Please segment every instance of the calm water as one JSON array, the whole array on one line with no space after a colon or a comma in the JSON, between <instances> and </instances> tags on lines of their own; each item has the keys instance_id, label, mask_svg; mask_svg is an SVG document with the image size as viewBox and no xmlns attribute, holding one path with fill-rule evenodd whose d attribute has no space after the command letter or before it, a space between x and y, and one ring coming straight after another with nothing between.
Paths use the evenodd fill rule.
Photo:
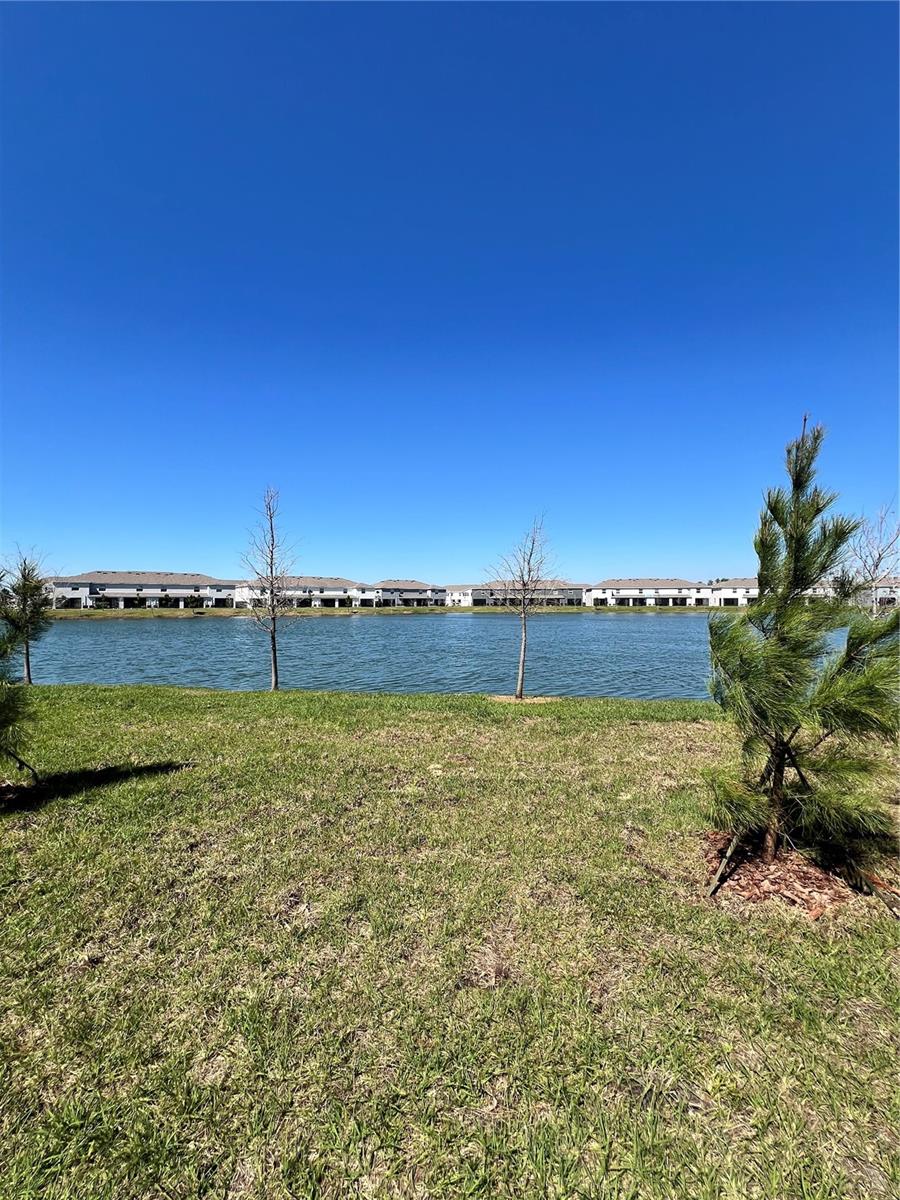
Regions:
<instances>
[{"instance_id":1,"label":"calm water","mask_svg":"<svg viewBox=\"0 0 900 1200\"><path fill-rule=\"evenodd\" d=\"M470 692L509 693L514 690L519 630L517 618L504 614L457 613L444 615L304 617L284 624L280 642L281 685L287 688L405 692ZM268 687L267 640L248 617L184 619L78 619L57 621L33 652L34 682L154 683L247 690ZM662 698L704 698L708 673L707 620L705 614L539 614L530 619L526 690L533 694Z\"/></svg>"}]
</instances>

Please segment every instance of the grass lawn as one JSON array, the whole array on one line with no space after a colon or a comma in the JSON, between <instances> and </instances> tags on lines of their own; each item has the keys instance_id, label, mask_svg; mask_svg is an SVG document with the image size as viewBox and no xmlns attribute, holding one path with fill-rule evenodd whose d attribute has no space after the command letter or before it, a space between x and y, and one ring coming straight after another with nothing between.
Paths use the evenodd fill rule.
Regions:
<instances>
[{"instance_id":1,"label":"grass lawn","mask_svg":"<svg viewBox=\"0 0 900 1200\"><path fill-rule=\"evenodd\" d=\"M403 1197L861 1198L895 1196L897 987L888 966L896 929L878 901L856 897L815 921L774 901L742 911L705 900L701 768L734 753L733 735L707 703L566 700L518 706L476 697L228 694L167 688L36 687L38 715L31 756L53 778L40 805L13 794L2 819L0 1195L6 1198Z\"/></svg>"}]
</instances>

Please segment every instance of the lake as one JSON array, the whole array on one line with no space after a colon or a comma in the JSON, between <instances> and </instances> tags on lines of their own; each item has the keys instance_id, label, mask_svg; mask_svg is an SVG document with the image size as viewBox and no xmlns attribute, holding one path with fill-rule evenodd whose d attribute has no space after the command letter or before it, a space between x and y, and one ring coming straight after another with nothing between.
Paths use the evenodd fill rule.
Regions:
<instances>
[{"instance_id":1,"label":"lake","mask_svg":"<svg viewBox=\"0 0 900 1200\"><path fill-rule=\"evenodd\" d=\"M515 685L519 632L518 619L514 615L478 612L412 615L351 615L300 618L284 622L279 640L281 683L284 688L358 691L512 693ZM57 621L32 652L35 683L149 683L246 690L268 687L268 641L250 618L209 616L187 619L69 619ZM709 668L706 614L599 613L537 614L530 619L526 691L530 694L646 698L705 698Z\"/></svg>"}]
</instances>

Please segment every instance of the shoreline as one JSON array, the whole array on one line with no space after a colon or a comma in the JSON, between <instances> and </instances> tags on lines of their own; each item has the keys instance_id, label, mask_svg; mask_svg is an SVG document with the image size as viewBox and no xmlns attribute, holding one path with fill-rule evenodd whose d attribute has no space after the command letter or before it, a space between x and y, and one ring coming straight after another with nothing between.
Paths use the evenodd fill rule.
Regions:
<instances>
[{"instance_id":1,"label":"shoreline","mask_svg":"<svg viewBox=\"0 0 900 1200\"><path fill-rule=\"evenodd\" d=\"M46 681L36 679L28 688L45 692L58 689L101 689L105 691L144 691L201 694L206 696L261 697L295 697L387 702L397 701L442 703L451 701L470 702L484 701L493 704L525 705L562 703L567 704L622 707L623 711L631 707L656 709L673 708L683 713L678 719L688 720L699 719L721 721L725 719L710 696L697 697L659 696L653 697L582 694L526 693L518 702L513 694L487 691L406 691L327 688L311 688L283 685L275 692L266 687L241 688L173 683L142 682Z\"/></svg>"},{"instance_id":2,"label":"shoreline","mask_svg":"<svg viewBox=\"0 0 900 1200\"><path fill-rule=\"evenodd\" d=\"M283 619L305 618L366 617L390 617L431 615L478 614L517 616L515 612L500 606L457 606L399 607L375 608L304 608L287 610L281 615ZM193 619L197 617L230 618L249 618L250 614L247 609L228 608L184 609L125 609L111 608L107 609L54 609L49 612L51 619L67 620L142 619ZM588 614L598 615L640 613L645 615L708 614L719 609L710 607L616 606L599 607L585 606L547 606L533 609L529 616Z\"/></svg>"}]
</instances>

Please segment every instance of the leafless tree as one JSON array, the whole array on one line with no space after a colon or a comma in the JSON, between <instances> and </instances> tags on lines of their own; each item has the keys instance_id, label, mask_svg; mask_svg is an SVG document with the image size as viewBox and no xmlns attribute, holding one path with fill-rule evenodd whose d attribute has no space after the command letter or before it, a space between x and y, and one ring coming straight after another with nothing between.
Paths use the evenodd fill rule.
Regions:
<instances>
[{"instance_id":1,"label":"leafless tree","mask_svg":"<svg viewBox=\"0 0 900 1200\"><path fill-rule=\"evenodd\" d=\"M520 701L524 695L524 687L529 613L540 601L540 589L546 578L549 566L549 549L541 518L536 518L528 531L510 554L500 558L498 566L494 572L505 604L512 611L516 612L520 620L520 647L515 698Z\"/></svg>"},{"instance_id":2,"label":"leafless tree","mask_svg":"<svg viewBox=\"0 0 900 1200\"><path fill-rule=\"evenodd\" d=\"M278 527L279 492L270 487L265 490L259 522L252 531L248 548L241 561L247 570L250 593L249 611L259 627L268 635L270 648L271 676L271 691L279 688L278 648L277 640L279 619L292 604L287 588L293 564L290 548L286 546Z\"/></svg>"},{"instance_id":3,"label":"leafless tree","mask_svg":"<svg viewBox=\"0 0 900 1200\"><path fill-rule=\"evenodd\" d=\"M889 505L883 505L873 519L863 517L856 535L850 545L849 566L859 585L861 597L870 604L873 615L878 611L878 587L896 575L900 566L900 524L894 511Z\"/></svg>"}]
</instances>

